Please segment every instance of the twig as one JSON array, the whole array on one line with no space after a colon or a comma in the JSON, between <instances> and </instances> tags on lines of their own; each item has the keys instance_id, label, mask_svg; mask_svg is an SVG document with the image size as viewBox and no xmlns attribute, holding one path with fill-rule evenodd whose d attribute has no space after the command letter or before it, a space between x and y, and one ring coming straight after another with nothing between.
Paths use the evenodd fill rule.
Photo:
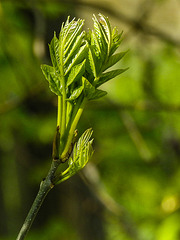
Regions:
<instances>
[{"instance_id":1,"label":"twig","mask_svg":"<svg viewBox=\"0 0 180 240\"><path fill-rule=\"evenodd\" d=\"M16 240L21 240L25 239L26 236L37 214L45 198L50 190L54 187L53 180L55 173L60 164L60 160L53 160L52 163L51 167L47 176L41 183L40 186L40 188L36 197L28 214L20 231Z\"/></svg>"}]
</instances>

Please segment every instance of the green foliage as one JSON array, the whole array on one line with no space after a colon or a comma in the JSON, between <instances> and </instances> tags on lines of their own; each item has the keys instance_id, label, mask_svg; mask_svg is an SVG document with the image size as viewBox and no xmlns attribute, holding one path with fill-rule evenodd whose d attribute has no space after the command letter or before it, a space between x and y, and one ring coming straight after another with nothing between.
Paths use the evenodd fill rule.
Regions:
<instances>
[{"instance_id":1,"label":"green foliage","mask_svg":"<svg viewBox=\"0 0 180 240\"><path fill-rule=\"evenodd\" d=\"M49 82L49 86L51 90L51 91L60 96L62 95L61 90L62 92L62 85L61 87L60 82L54 68L50 66L46 65L42 65L41 68L44 75Z\"/></svg>"},{"instance_id":2,"label":"green foliage","mask_svg":"<svg viewBox=\"0 0 180 240\"><path fill-rule=\"evenodd\" d=\"M85 21L81 19L69 21L69 16L65 24L63 22L58 39L55 32L49 47L52 64L53 66L42 65L41 68L43 73L49 84L50 90L58 96L58 115L57 126L60 132L60 136L59 147L56 143L54 147L56 153L54 155L63 162L67 161L72 145L74 133L75 129L87 100L94 100L105 96L107 92L96 88L106 82L124 72L127 69L119 69L108 71L107 70L122 59L125 54L125 52L114 54L121 42L121 34L119 34L116 28L112 29L108 18L99 13L99 20L95 16L93 17L94 29L87 33L81 29ZM72 160L69 161L69 167L64 178L62 179L67 179L86 164L90 156L89 154L91 143L85 145L78 143L74 145ZM76 150L81 147L81 152ZM59 157L57 157L57 153L59 153ZM87 132L85 132L86 137Z\"/></svg>"},{"instance_id":3,"label":"green foliage","mask_svg":"<svg viewBox=\"0 0 180 240\"><path fill-rule=\"evenodd\" d=\"M97 89L85 78L83 78L84 88L84 93L88 100L92 100L97 99L106 95L108 93L102 90Z\"/></svg>"},{"instance_id":4,"label":"green foliage","mask_svg":"<svg viewBox=\"0 0 180 240\"><path fill-rule=\"evenodd\" d=\"M92 129L87 129L82 135L79 139L77 143L74 144L72 155L73 156L68 159L68 168L58 176L56 178L55 183L58 183L56 182L57 180L59 184L60 183L70 178L85 166L91 157L93 153L93 149L92 146L93 138L91 141L90 139L92 135L93 132Z\"/></svg>"},{"instance_id":5,"label":"green foliage","mask_svg":"<svg viewBox=\"0 0 180 240\"><path fill-rule=\"evenodd\" d=\"M98 91L94 89L111 79L123 73L126 69L113 70L109 72L104 72L122 59L126 52L118 53L113 55L121 43L121 33L120 35L115 27L112 31L108 18L99 13L100 18L99 20L94 16L93 20L94 22L94 29L86 34L82 29L84 21L80 19L76 21L73 19L70 23L68 18L65 24L62 25L58 40L55 33L49 47L53 67L49 67L46 65L41 66L43 73L48 81L51 91L60 97L62 93L64 87L67 95L67 100L75 100L80 96L81 92L90 100L99 98L105 95L105 93ZM84 85L81 79L86 78ZM90 82L92 85L90 88ZM89 84L86 82L89 81Z\"/></svg>"}]
</instances>

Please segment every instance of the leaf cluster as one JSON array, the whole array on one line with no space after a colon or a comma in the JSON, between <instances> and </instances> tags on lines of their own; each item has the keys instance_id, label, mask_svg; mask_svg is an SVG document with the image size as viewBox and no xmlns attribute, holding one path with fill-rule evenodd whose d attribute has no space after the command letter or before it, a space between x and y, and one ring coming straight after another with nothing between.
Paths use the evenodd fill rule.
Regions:
<instances>
[{"instance_id":1,"label":"leaf cluster","mask_svg":"<svg viewBox=\"0 0 180 240\"><path fill-rule=\"evenodd\" d=\"M66 22L62 26L58 39L55 32L53 38L49 46L51 59L53 66L43 65L41 67L46 79L48 80L51 91L59 96L63 95L63 90L66 90L66 97L67 101L75 101L81 94L89 100L96 99L106 95L104 91L97 89L102 84L119 75L127 69L119 69L108 71L107 70L122 59L126 52L123 52L114 54L121 42L121 37L122 33L119 34L116 28L112 29L108 18L99 13L99 20L93 15L94 29L87 32L83 31L84 20L81 19L69 21L69 16Z\"/></svg>"},{"instance_id":2,"label":"leaf cluster","mask_svg":"<svg viewBox=\"0 0 180 240\"><path fill-rule=\"evenodd\" d=\"M84 108L86 101L100 98L107 94L105 91L98 89L102 84L119 75L127 69L122 69L108 70L123 58L126 52L115 53L121 42L121 35L116 28L112 29L108 18L99 13L99 20L94 14L93 18L94 26L93 30L85 31L83 30L84 20L81 19L69 21L69 16L64 24L63 22L58 38L54 32L54 36L49 46L52 66L46 65L41 66L42 71L49 84L50 90L58 96L57 130L55 140L53 144L53 159L58 160L62 163L66 162L69 158L69 167L64 171L60 177L60 181L63 181L73 175L78 171L83 168L92 154L92 141L89 140L92 134L92 130L87 130L82 136L77 143L74 143L75 131L76 127ZM74 144L72 156L70 158L73 143Z\"/></svg>"}]
</instances>

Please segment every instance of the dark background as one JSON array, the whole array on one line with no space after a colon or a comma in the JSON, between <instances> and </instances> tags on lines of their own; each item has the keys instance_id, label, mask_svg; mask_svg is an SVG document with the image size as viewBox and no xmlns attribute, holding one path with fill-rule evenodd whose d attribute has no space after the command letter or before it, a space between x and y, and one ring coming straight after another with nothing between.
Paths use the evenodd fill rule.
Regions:
<instances>
[{"instance_id":1,"label":"dark background","mask_svg":"<svg viewBox=\"0 0 180 240\"><path fill-rule=\"evenodd\" d=\"M0 2L0 240L6 240L15 239L36 194L41 180L46 176L51 160L52 142L56 124L56 113L57 101L56 96L49 91L48 84L41 72L40 65L44 63L50 63L48 45L53 37L54 31L59 32L62 23L68 16L85 19L85 28L92 27L92 14L100 12L109 17L111 24L124 32L124 38L119 51L130 50L119 64L120 68L129 67L128 71L103 86L104 90L108 91L108 95L99 101L89 103L84 112L78 127L80 133L91 126L94 131L94 146L95 152L93 158L86 168L78 175L59 185L49 193L32 227L27 239L32 240L142 240L180 240L180 93L180 2L173 0L145 0L67 1L54 0L20 1L10 1L6 0Z\"/></svg>"}]
</instances>

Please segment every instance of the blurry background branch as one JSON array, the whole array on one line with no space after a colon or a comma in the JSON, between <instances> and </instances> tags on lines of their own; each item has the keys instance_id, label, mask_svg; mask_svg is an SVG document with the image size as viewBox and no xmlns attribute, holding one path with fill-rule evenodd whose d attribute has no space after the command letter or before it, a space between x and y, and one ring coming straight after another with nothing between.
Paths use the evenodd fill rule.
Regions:
<instances>
[{"instance_id":1,"label":"blurry background branch","mask_svg":"<svg viewBox=\"0 0 180 240\"><path fill-rule=\"evenodd\" d=\"M105 12L108 16L112 16L112 17L125 23L131 26L135 32L142 32L145 34L154 36L177 47L180 47L180 39L176 39L167 33L159 29L154 26L148 24L144 22L144 17L145 19L146 14L143 14L141 17L142 12L138 12L137 18L133 18L129 16L118 10L119 11L117 11L111 7L113 5L109 4L108 5L97 3L93 3L89 1L76 1L76 4L81 6L90 7L97 10L101 9L101 11ZM66 2L70 3L73 3L73 1L66 1ZM143 7L141 5L141 9L144 11ZM151 4L155 1L150 1L152 3ZM141 16L139 19L139 15ZM61 1L64 2L65 2L65 1ZM149 1L144 1L147 2Z\"/></svg>"},{"instance_id":2,"label":"blurry background branch","mask_svg":"<svg viewBox=\"0 0 180 240\"><path fill-rule=\"evenodd\" d=\"M111 214L118 219L120 225L122 225L123 229L126 233L132 240L136 240L140 239L137 231L137 227L134 222L127 210L113 199L108 193L105 187L101 181L99 173L97 168L93 163L89 163L87 167L85 168L84 169L80 175L83 180L86 184L90 190L95 196L105 209L107 211Z\"/></svg>"},{"instance_id":3,"label":"blurry background branch","mask_svg":"<svg viewBox=\"0 0 180 240\"><path fill-rule=\"evenodd\" d=\"M108 3L107 1L106 5L104 2L100 3L101 2L98 3L94 1L83 1L75 0L77 1L67 0L54 0L50 2L52 3L51 4L55 3L58 4L63 4L70 8L74 7L74 3L78 6L83 6L87 8L91 8L95 10L99 10L103 12L109 16L114 18L131 26L134 31L137 32L142 32L145 34L154 36L162 40L175 46L176 47L180 47L180 39L177 39L173 37L169 34L167 32L163 31L155 26L149 24L144 21L149 14L150 16L151 9L154 4L155 6L155 1L152 0L148 1L144 0L143 5L141 2L139 9L141 10L137 13L137 17L132 17L125 14L118 9L118 12L114 7L113 9L113 4ZM12 1L20 6L26 4L24 5L28 8L32 8L30 7L34 6L25 1L19 1ZM39 0L35 5L40 6L44 4L48 4L48 0ZM11 3L11 0L7 1Z\"/></svg>"},{"instance_id":4,"label":"blurry background branch","mask_svg":"<svg viewBox=\"0 0 180 240\"><path fill-rule=\"evenodd\" d=\"M179 112L180 110L180 105L169 104L167 103L162 103L158 102L156 106L154 103L153 103L145 101L141 101L136 103L130 104L132 103L115 103L111 102L108 106L106 106L106 102L108 103L110 101L105 101L104 103L91 103L90 105L90 109L95 110L103 109L108 111L111 110L117 111L120 110L139 111L158 112ZM33 92L32 95L28 94L24 99L19 99L15 97L15 98L10 99L5 102L0 104L0 114L4 114L16 108L20 105L25 101L36 96L36 94L39 94L43 91L39 87L34 89L38 91L37 92Z\"/></svg>"}]
</instances>

